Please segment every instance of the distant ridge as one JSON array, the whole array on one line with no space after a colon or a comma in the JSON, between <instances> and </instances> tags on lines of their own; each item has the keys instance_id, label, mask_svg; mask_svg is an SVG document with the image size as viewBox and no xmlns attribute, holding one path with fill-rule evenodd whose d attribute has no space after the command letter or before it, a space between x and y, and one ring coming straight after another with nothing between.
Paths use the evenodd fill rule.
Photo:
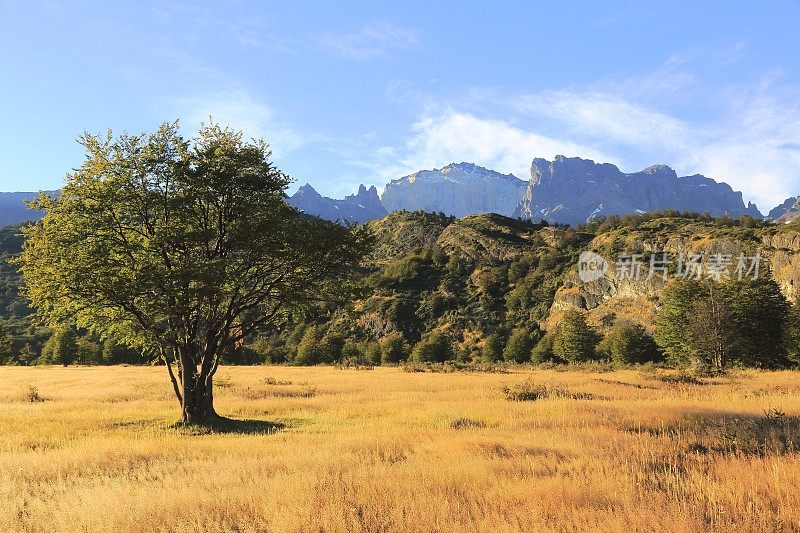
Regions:
<instances>
[{"instance_id":1,"label":"distant ridge","mask_svg":"<svg viewBox=\"0 0 800 533\"><path fill-rule=\"evenodd\" d=\"M753 203L745 204L741 192L733 190L728 184L700 175L678 177L673 169L665 165L654 165L637 172L624 173L612 164L558 155L553 161L537 158L532 161L530 180L524 180L467 162L448 164L440 169L422 170L388 182L380 196L376 187L361 185L356 193L339 200L322 196L309 183L302 186L286 201L307 214L329 220L361 223L382 218L394 211L418 211L439 212L459 218L470 215L492 213L535 221L579 225L593 218L641 212L672 210L706 213L716 217L726 215L736 218L744 215L774 221L789 222L800 218L800 196L790 198L764 216ZM27 209L24 203L37 195L32 192L0 193L0 227L38 219L41 214Z\"/></svg>"},{"instance_id":2,"label":"distant ridge","mask_svg":"<svg viewBox=\"0 0 800 533\"><path fill-rule=\"evenodd\" d=\"M39 192L0 192L0 227L17 224L25 222L37 220L41 218L41 213L35 210L28 209L26 202L31 200L38 196ZM45 191L46 194L57 195L58 191Z\"/></svg>"},{"instance_id":3,"label":"distant ridge","mask_svg":"<svg viewBox=\"0 0 800 533\"><path fill-rule=\"evenodd\" d=\"M734 190L727 184L699 175L678 177L674 170L665 165L654 165L635 173L623 173L615 165L574 157L556 156L553 161L537 158L532 161L530 180L524 181L511 174L504 174L470 163L453 163L439 169L421 170L388 183L379 199L374 194L355 211L350 198L363 197L363 186L356 195L339 200L324 197L304 186L288 201L304 211L324 218L362 221L380 218L385 213L403 210L437 212L458 217L476 214L493 213L536 221L541 220L572 225L582 224L595 217L664 210L689 211L719 216L766 218L753 203L744 203L742 193ZM775 220L789 210L793 202L789 202L775 217L773 209L768 219Z\"/></svg>"}]
</instances>

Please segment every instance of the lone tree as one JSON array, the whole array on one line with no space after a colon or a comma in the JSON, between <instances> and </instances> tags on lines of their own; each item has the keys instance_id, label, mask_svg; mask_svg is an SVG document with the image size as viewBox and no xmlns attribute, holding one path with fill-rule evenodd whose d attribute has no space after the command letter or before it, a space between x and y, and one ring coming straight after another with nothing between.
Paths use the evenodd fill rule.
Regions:
<instances>
[{"instance_id":1,"label":"lone tree","mask_svg":"<svg viewBox=\"0 0 800 533\"><path fill-rule=\"evenodd\" d=\"M285 190L291 180L268 160L271 153L263 141L244 141L241 134L215 124L202 127L196 139L186 140L179 134L177 123L165 123L153 134L106 136L83 135L79 141L87 150L85 163L67 177L59 199L40 194L32 206L44 211L43 219L25 230L26 241L19 260L30 300L53 327L71 321L106 338L121 339L159 357L165 365L182 410L183 423L211 424L217 416L213 404L213 380L221 355L241 344L244 338L285 318L289 313L319 301L344 301L354 285L353 269L366 252L371 239L363 229L330 223L303 215L285 202Z\"/></svg>"}]
</instances>

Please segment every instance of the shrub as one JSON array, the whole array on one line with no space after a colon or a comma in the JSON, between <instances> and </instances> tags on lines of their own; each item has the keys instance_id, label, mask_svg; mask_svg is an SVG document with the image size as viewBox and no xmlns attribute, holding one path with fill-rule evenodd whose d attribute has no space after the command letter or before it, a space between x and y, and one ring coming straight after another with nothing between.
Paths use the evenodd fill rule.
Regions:
<instances>
[{"instance_id":1,"label":"shrub","mask_svg":"<svg viewBox=\"0 0 800 533\"><path fill-rule=\"evenodd\" d=\"M511 401L534 401L542 399L560 398L573 399L593 399L592 394L581 392L571 392L564 387L550 382L542 383L536 383L530 380L526 380L511 387L505 386L502 390L506 398Z\"/></svg>"},{"instance_id":2,"label":"shrub","mask_svg":"<svg viewBox=\"0 0 800 533\"><path fill-rule=\"evenodd\" d=\"M43 397L40 394L37 387L32 385L29 385L27 390L24 395L25 401L32 403L39 403L45 401Z\"/></svg>"}]
</instances>

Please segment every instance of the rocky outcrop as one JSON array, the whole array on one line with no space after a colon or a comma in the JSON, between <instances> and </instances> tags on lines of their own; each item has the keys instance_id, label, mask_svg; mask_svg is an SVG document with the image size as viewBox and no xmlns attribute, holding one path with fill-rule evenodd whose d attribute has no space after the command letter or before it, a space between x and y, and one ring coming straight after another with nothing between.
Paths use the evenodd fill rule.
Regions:
<instances>
[{"instance_id":1,"label":"rocky outcrop","mask_svg":"<svg viewBox=\"0 0 800 533\"><path fill-rule=\"evenodd\" d=\"M796 197L795 202L792 206L788 208L776 219L778 222L787 223L793 222L800 219L800 197Z\"/></svg>"},{"instance_id":2,"label":"rocky outcrop","mask_svg":"<svg viewBox=\"0 0 800 533\"><path fill-rule=\"evenodd\" d=\"M371 186L368 190L364 185L360 185L358 192L339 200L321 196L311 185L307 184L300 187L297 192L287 200L289 204L308 214L332 221L346 221L360 223L380 218L388 214L380 202L375 186Z\"/></svg>"},{"instance_id":3,"label":"rocky outcrop","mask_svg":"<svg viewBox=\"0 0 800 533\"><path fill-rule=\"evenodd\" d=\"M514 215L535 220L543 219L548 221L574 225L584 223L594 217L671 209L679 211L691 211L710 214L714 216L729 215L733 217L748 215L758 218L763 216L752 203L745 206L741 193L734 191L730 186L699 175L680 177L669 167L664 165L655 165L638 172L626 174L613 165L608 163L600 164L585 159L558 156L551 162L541 158L534 159L531 168L531 179L520 203L514 211Z\"/></svg>"},{"instance_id":4,"label":"rocky outcrop","mask_svg":"<svg viewBox=\"0 0 800 533\"><path fill-rule=\"evenodd\" d=\"M483 213L511 214L519 203L525 190L526 183L510 174L506 175L470 163L448 164L441 169L423 170L388 183L381 198L385 210L392 212L402 210L411 211L422 210L432 212L439 212L458 217Z\"/></svg>"},{"instance_id":5,"label":"rocky outcrop","mask_svg":"<svg viewBox=\"0 0 800 533\"><path fill-rule=\"evenodd\" d=\"M576 268L557 290L545 328L550 327L559 322L565 311L575 309L587 311L591 322L601 327L613 318L623 318L652 328L665 282L660 272L648 277L650 266L647 259L642 260L641 277L620 276L616 264L617 258L609 248L609 243L614 242L615 248L625 255L635 253L647 257L654 252L657 258L666 252L674 267L679 256L702 255L704 265L718 253L730 259L728 274L733 278L737 277L738 258L742 253L745 257L745 268L750 268L753 256L759 255L759 276L771 275L789 300L796 303L800 298L800 233L789 226L779 227L775 230L759 230L763 235L742 233L738 237L734 234L722 236L711 226L698 224L692 231L677 233L668 232L657 234L650 230L642 230L616 235L600 235L588 244L587 249L596 251L608 261L608 272L599 279L582 280ZM674 279L674 271L668 278ZM708 270L703 276L708 278Z\"/></svg>"},{"instance_id":6,"label":"rocky outcrop","mask_svg":"<svg viewBox=\"0 0 800 533\"><path fill-rule=\"evenodd\" d=\"M796 206L797 202L800 202L800 196L796 197L792 197L788 198L781 204L771 210L767 216L767 220L773 221L777 220L787 213Z\"/></svg>"}]
</instances>

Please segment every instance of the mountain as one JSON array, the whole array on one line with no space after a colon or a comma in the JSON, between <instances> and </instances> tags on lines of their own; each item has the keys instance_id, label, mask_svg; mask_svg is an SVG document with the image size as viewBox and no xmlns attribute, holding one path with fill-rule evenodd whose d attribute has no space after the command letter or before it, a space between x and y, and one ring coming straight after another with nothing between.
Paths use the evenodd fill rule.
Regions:
<instances>
[{"instance_id":1,"label":"mountain","mask_svg":"<svg viewBox=\"0 0 800 533\"><path fill-rule=\"evenodd\" d=\"M387 214L378 197L377 189L373 186L368 189L362 184L356 194L348 196L341 200L333 199L320 195L311 185L307 184L300 187L297 192L288 199L288 203L308 214L329 220L339 220L360 223L380 218Z\"/></svg>"},{"instance_id":2,"label":"mountain","mask_svg":"<svg viewBox=\"0 0 800 533\"><path fill-rule=\"evenodd\" d=\"M800 220L800 197L798 197L794 205L783 214L777 221L786 223L795 221Z\"/></svg>"},{"instance_id":3,"label":"mountain","mask_svg":"<svg viewBox=\"0 0 800 533\"><path fill-rule=\"evenodd\" d=\"M482 213L494 213L510 215L522 198L527 183L510 174L506 175L470 163L449 164L441 169L423 170L390 182L386 186L381 199L386 211L418 211L439 212L458 217Z\"/></svg>"},{"instance_id":4,"label":"mountain","mask_svg":"<svg viewBox=\"0 0 800 533\"><path fill-rule=\"evenodd\" d=\"M0 227L6 226L39 219L42 215L37 211L29 210L24 202L31 200L36 197L39 193L31 192L0 192ZM57 194L49 190L46 194Z\"/></svg>"},{"instance_id":5,"label":"mountain","mask_svg":"<svg viewBox=\"0 0 800 533\"><path fill-rule=\"evenodd\" d=\"M785 222L790 222L800 218L800 196L795 197L791 197L784 201L782 204L771 210L767 218L770 220Z\"/></svg>"},{"instance_id":6,"label":"mountain","mask_svg":"<svg viewBox=\"0 0 800 533\"><path fill-rule=\"evenodd\" d=\"M376 188L360 186L357 193L338 199L323 196L307 183L286 201L308 214L326 219L362 223L382 218L387 214L398 211L417 211L438 212L459 218L475 214L492 213L518 218L577 226L595 217L670 210L706 213L716 217L726 215L735 218L746 215L759 219L765 218L754 204L744 202L741 192L735 191L727 184L699 175L678 177L675 171L666 165L654 165L638 172L624 173L612 164L558 155L551 161L537 157L531 164L531 178L527 181L470 163L452 163L440 169L422 170L387 183L380 197ZM35 193L0 193L0 227L38 218L38 214L25 209L23 199L34 197ZM791 221L800 217L799 197L792 197L771 211L767 220Z\"/></svg>"},{"instance_id":7,"label":"mountain","mask_svg":"<svg viewBox=\"0 0 800 533\"><path fill-rule=\"evenodd\" d=\"M634 173L623 173L616 166L606 163L598 164L591 160L558 156L551 162L541 158L534 159L531 168L531 177L522 200L513 215L534 220L540 219L573 225L584 223L594 216L622 215L630 213L669 210L709 213L713 216L727 215L734 217L749 215L755 218L764 218L753 203L745 205L740 192L733 191L730 186L699 175L678 177L673 169L664 165L656 165Z\"/></svg>"}]
</instances>

